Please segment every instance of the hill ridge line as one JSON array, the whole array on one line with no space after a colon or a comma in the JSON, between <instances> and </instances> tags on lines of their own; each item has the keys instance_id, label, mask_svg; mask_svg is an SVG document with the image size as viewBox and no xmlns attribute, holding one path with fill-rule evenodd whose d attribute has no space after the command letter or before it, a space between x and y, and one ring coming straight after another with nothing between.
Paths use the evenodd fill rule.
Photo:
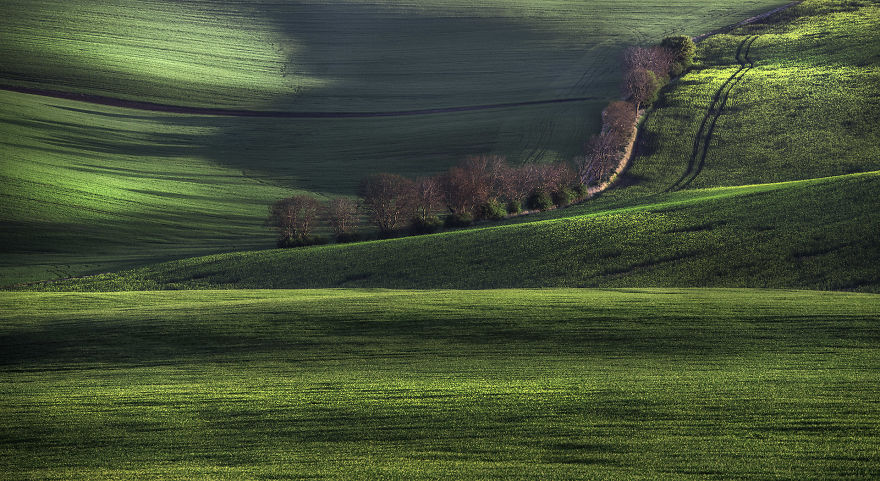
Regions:
<instances>
[{"instance_id":1,"label":"hill ridge line","mask_svg":"<svg viewBox=\"0 0 880 481\"><path fill-rule=\"evenodd\" d=\"M39 96L69 100L107 106L136 110L193 115L205 115L239 117L274 118L352 118L395 117L452 113L522 107L529 106L604 100L606 98L593 96L549 99L461 106L390 111L294 111L260 110L185 106L116 98L102 95L77 93L48 89L7 85L0 85L0 90Z\"/></svg>"}]
</instances>

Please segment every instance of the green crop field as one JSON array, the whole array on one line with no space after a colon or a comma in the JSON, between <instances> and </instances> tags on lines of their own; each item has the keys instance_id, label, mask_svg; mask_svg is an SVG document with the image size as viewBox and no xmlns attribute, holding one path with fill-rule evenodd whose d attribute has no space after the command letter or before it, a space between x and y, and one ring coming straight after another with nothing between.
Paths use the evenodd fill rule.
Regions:
<instances>
[{"instance_id":1,"label":"green crop field","mask_svg":"<svg viewBox=\"0 0 880 481\"><path fill-rule=\"evenodd\" d=\"M709 37L699 45L694 68L668 85L641 125L634 160L612 189L578 205L431 235L281 250L264 224L270 201L299 192L323 198L353 195L362 176L384 170L414 176L440 172L470 154L499 152L515 163L569 160L599 127L599 110L619 93L619 55L628 44L650 44L673 32L696 35L778 6L784 1L534 0L305 1L9 0L0 16L0 233L0 404L0 479L449 479L855 480L880 479L880 219L880 0L808 0L766 21ZM189 111L127 108L111 99L188 107ZM55 91L56 97L24 93L23 88ZM557 99L564 103L487 106ZM78 102L57 92L84 94Z\"/></svg>"},{"instance_id":2,"label":"green crop field","mask_svg":"<svg viewBox=\"0 0 880 481\"><path fill-rule=\"evenodd\" d=\"M372 290L152 292L144 293L0 293L0 472L10 479L303 479L307 478L460 479L871 479L880 476L880 405L877 400L880 329L880 299L877 295L760 290L625 290L394 291Z\"/></svg>"},{"instance_id":3,"label":"green crop field","mask_svg":"<svg viewBox=\"0 0 880 481\"><path fill-rule=\"evenodd\" d=\"M806 181L689 191L667 195L655 203L558 219L382 241L305 248L222 254L170 262L122 272L33 286L37 289L80 290L124 290L237 287L258 288L350 287L479 288L563 286L574 287L677 286L758 287L880 291L880 197L874 195L880 188L880 171Z\"/></svg>"},{"instance_id":4,"label":"green crop field","mask_svg":"<svg viewBox=\"0 0 880 481\"><path fill-rule=\"evenodd\" d=\"M580 102L414 116L340 119L246 118L143 112L8 92L0 93L0 174L4 204L0 220L5 251L0 257L0 284L85 274L202 253L273 246L262 226L267 202L285 192L305 190L321 195L351 195L364 174L387 170L408 175L439 172L468 155L489 152L505 154L514 162L568 159L578 154L585 139L598 129L598 112L609 98L618 97L619 55L626 45L653 42L672 32L698 34L782 3L771 0L726 2L633 0L628 2L534 1L338 2L219 2L31 0L5 2L0 27L0 84L180 105L278 111L381 112L582 97Z\"/></svg>"},{"instance_id":5,"label":"green crop field","mask_svg":"<svg viewBox=\"0 0 880 481\"><path fill-rule=\"evenodd\" d=\"M350 110L381 111L493 103L573 96L616 96L619 67L615 58L627 44L656 41L671 32L698 34L784 3L777 0L675 0L582 1L566 0L437 0L364 2L359 0L235 1L112 0L104 3L87 0L7 0L0 24L4 60L0 76L6 82L176 104L270 109L343 111Z\"/></svg>"},{"instance_id":6,"label":"green crop field","mask_svg":"<svg viewBox=\"0 0 880 481\"><path fill-rule=\"evenodd\" d=\"M193 287L444 287L467 288L538 286L662 286L786 287L877 291L880 287L880 205L878 199L877 125L874 110L858 110L859 90L845 89L840 79L854 77L853 85L877 90L876 42L867 41L874 49L857 47L863 39L870 39L880 13L878 6L836 8L833 2L809 2L793 13L800 18L791 24L754 26L737 38L738 32L709 41L700 49L701 67L668 88L665 101L649 115L642 133L660 146L656 151L636 158L621 187L579 206L511 220L507 225L418 238L287 251L247 252L185 260L131 271L49 285L56 289L115 290ZM713 135L694 166L690 154L713 95L735 70L737 45L754 37L748 57L754 63L730 91L724 108L712 113ZM805 149L777 150L764 146L764 158L752 153L748 140L721 140L738 137L741 125L752 122L757 145L775 139L804 137ZM795 95L813 81L808 66L826 64L840 72L840 78L820 96L803 99ZM768 107L757 101L749 107L738 99L764 97L789 118L790 137L776 136L777 122L764 120ZM766 80L786 62L793 64L788 82ZM840 142L826 142L820 156L808 146L836 134ZM785 180L794 178L802 181L742 184L751 179ZM793 42L801 60L791 52ZM861 135L845 133L847 127Z\"/></svg>"},{"instance_id":7,"label":"green crop field","mask_svg":"<svg viewBox=\"0 0 880 481\"><path fill-rule=\"evenodd\" d=\"M791 9L785 15L799 17L791 23L756 24L724 35L711 36L698 48L697 68L666 89L664 99L644 123L640 157L624 182L632 186L617 193L628 197L680 189L771 182L836 175L880 169L880 132L877 128L880 108L880 3L811 1ZM748 42L738 60L735 53ZM713 103L720 92L724 98Z\"/></svg>"}]
</instances>

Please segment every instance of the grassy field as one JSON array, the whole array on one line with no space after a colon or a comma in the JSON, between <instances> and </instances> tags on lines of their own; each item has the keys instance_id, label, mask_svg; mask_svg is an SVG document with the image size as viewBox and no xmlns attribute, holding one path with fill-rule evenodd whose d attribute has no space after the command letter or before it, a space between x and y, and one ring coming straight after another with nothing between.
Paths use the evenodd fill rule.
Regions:
<instances>
[{"instance_id":1,"label":"grassy field","mask_svg":"<svg viewBox=\"0 0 880 481\"><path fill-rule=\"evenodd\" d=\"M48 1L6 2L0 25L0 83L187 105L279 110L392 110L587 96L601 99L572 103L393 118L335 119L260 119L144 112L0 91L0 176L4 184L0 214L0 285L99 272L207 253L272 247L272 235L262 227L268 201L302 190L321 196L351 195L366 174L387 170L411 176L440 172L469 154L491 152L507 155L512 162L570 159L579 153L583 140L598 129L598 112L609 98L617 96L618 54L626 44L654 41L671 32L700 33L780 3L767 1L669 3L641 0L628 3L550 1L435 2L418 4L341 2L137 2Z\"/></svg>"},{"instance_id":2,"label":"grassy field","mask_svg":"<svg viewBox=\"0 0 880 481\"><path fill-rule=\"evenodd\" d=\"M141 293L1 293L0 306L0 470L8 479L331 478L435 479L439 477L535 479L871 479L880 476L880 405L877 401L880 328L880 300L877 295L757 290L619 290L395 291L369 290L145 292Z\"/></svg>"},{"instance_id":3,"label":"grassy field","mask_svg":"<svg viewBox=\"0 0 880 481\"><path fill-rule=\"evenodd\" d=\"M392 240L296 249L230 253L175 261L123 272L33 286L37 289L82 290L122 290L236 287L259 288L345 287L476 288L561 286L574 287L688 286L757 287L880 291L880 199L875 194L880 188L880 171L822 179L750 186L683 191L656 197L655 202L577 216L573 207L563 218Z\"/></svg>"},{"instance_id":4,"label":"grassy field","mask_svg":"<svg viewBox=\"0 0 880 481\"><path fill-rule=\"evenodd\" d=\"M0 240L5 248L0 258L0 285L118 269L125 266L213 252L273 247L273 234L262 226L270 201L305 190L323 197L353 194L363 176L379 171L394 171L409 175L439 172L474 152L522 148L515 154L525 159L560 155L578 144L573 140L586 137L590 123L579 122L584 105L546 106L387 119L260 119L143 112L0 91L0 177L3 183L0 210ZM553 126L536 126L535 117L555 116Z\"/></svg>"},{"instance_id":5,"label":"grassy field","mask_svg":"<svg viewBox=\"0 0 880 481\"><path fill-rule=\"evenodd\" d=\"M669 32L701 33L784 3L777 0L700 1L612 0L487 0L476 3L465 0L436 0L367 2L355 0L275 2L270 0L177 2L162 0L92 2L88 0L13 0L6 3L0 27L4 60L0 78L7 82L177 104L301 110L391 110L490 103L574 96L617 96L619 69L616 57L627 44L657 41Z\"/></svg>"},{"instance_id":6,"label":"grassy field","mask_svg":"<svg viewBox=\"0 0 880 481\"><path fill-rule=\"evenodd\" d=\"M880 288L880 206L879 201L876 109L870 109L878 69L874 28L880 18L880 8L816 0L801 4L790 24L753 25L746 31L707 40L699 50L701 67L667 89L665 101L651 113L644 127L643 142L656 143L655 150L637 158L618 188L579 206L509 220L506 225L418 238L282 252L247 252L185 260L91 279L69 281L40 288L121 290L192 287L371 287L472 288L542 286L660 286L787 287L876 291ZM839 73L825 89L810 97L799 96L815 81L812 69ZM774 108L792 119L779 134L781 120L767 113ZM793 143L800 137L800 147L768 147L775 139ZM714 112L707 109L718 91L726 98ZM759 179L802 181L741 184ZM748 130L755 138L751 142L739 133ZM739 69L734 82L721 86ZM697 145L701 155L691 157Z\"/></svg>"},{"instance_id":7,"label":"grassy field","mask_svg":"<svg viewBox=\"0 0 880 481\"><path fill-rule=\"evenodd\" d=\"M718 479L880 479L880 156L876 115L880 81L879 2L809 0L783 15L792 22L757 25L712 38L700 45L697 68L672 85L644 123L637 158L617 188L578 206L427 236L277 251L263 221L269 200L301 191L320 196L351 195L363 174L385 170L411 175L437 172L473 152L507 153L514 162L566 159L595 131L602 100L398 118L262 119L148 112L0 91L0 284L109 271L118 272L17 287L51 292L0 291L0 479ZM214 2L11 0L0 21L0 82L183 105L280 110L397 110L577 96L615 97L619 51L628 43L650 43L669 33L700 33L784 2L502 0L472 1Z\"/></svg>"},{"instance_id":8,"label":"grassy field","mask_svg":"<svg viewBox=\"0 0 880 481\"><path fill-rule=\"evenodd\" d=\"M645 122L640 143L641 155L622 183L631 187L612 194L629 198L670 190L784 181L880 169L880 132L877 127L880 94L880 2L845 2L810 0L782 14L793 21L779 24L779 18L706 39L697 52L698 67L665 90L663 99ZM748 41L749 47L742 50L739 61L735 53ZM710 110L719 93L724 97ZM742 61L748 67L739 74Z\"/></svg>"}]
</instances>

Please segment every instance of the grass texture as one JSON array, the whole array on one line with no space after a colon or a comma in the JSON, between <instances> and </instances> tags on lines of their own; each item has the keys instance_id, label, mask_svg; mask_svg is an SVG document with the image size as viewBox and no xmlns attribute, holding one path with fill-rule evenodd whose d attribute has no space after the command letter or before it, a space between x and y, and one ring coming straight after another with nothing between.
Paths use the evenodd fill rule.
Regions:
<instances>
[{"instance_id":1,"label":"grass texture","mask_svg":"<svg viewBox=\"0 0 880 481\"><path fill-rule=\"evenodd\" d=\"M590 287L678 286L757 287L880 291L880 201L874 193L880 188L880 172L813 180L751 186L686 191L659 196L653 203L555 219L383 241L293 249L230 253L182 260L115 273L30 286L34 289L81 290L131 290L217 288L388 287L405 288Z\"/></svg>"},{"instance_id":2,"label":"grass texture","mask_svg":"<svg viewBox=\"0 0 880 481\"><path fill-rule=\"evenodd\" d=\"M635 290L559 290L439 291L329 290L106 293L0 293L0 472L12 479L267 479L290 478L477 479L496 478L525 479L871 479L880 475L880 405L876 402L880 304L877 295L764 290L688 289Z\"/></svg>"},{"instance_id":3,"label":"grass texture","mask_svg":"<svg viewBox=\"0 0 880 481\"><path fill-rule=\"evenodd\" d=\"M321 110L391 110L440 107L574 96L616 96L619 70L615 57L627 44L655 42L670 32L698 34L781 4L778 0L698 1L612 0L487 0L476 3L464 0L437 0L364 2L356 0L274 2L270 0L178 2L167 0L116 0L98 3L88 0L10 0L0 24L4 60L0 75L7 82L177 104L265 109Z\"/></svg>"},{"instance_id":4,"label":"grass texture","mask_svg":"<svg viewBox=\"0 0 880 481\"><path fill-rule=\"evenodd\" d=\"M639 147L641 155L622 183L633 187L617 193L628 197L671 190L796 180L880 169L880 134L877 127L880 93L880 3L809 0L766 22L748 26L727 34L710 37L697 48L697 67L665 90L662 100L645 121Z\"/></svg>"}]
</instances>

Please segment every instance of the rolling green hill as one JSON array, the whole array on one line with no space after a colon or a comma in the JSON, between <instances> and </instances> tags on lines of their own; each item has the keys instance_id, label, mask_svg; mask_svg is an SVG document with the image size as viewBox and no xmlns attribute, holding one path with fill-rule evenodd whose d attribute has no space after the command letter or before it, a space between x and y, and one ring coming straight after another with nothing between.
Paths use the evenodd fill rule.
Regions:
<instances>
[{"instance_id":1,"label":"rolling green hill","mask_svg":"<svg viewBox=\"0 0 880 481\"><path fill-rule=\"evenodd\" d=\"M656 41L670 32L701 33L784 3L777 0L677 0L673 2L654 0L488 0L475 3L468 0L437 0L364 2L359 0L296 1L249 0L177 2L168 0L13 0L5 2L1 25L3 56L0 78L5 82L175 104L287 110L392 110L441 107L587 95L602 97L617 96L619 69L616 57L627 44Z\"/></svg>"},{"instance_id":2,"label":"rolling green hill","mask_svg":"<svg viewBox=\"0 0 880 481\"><path fill-rule=\"evenodd\" d=\"M321 196L350 195L362 175L377 171L433 174L472 152L506 153L515 161L569 158L596 126L600 100L403 116L344 118L261 118L145 111L0 90L0 284L63 277L0 291L0 479L650 479L655 480L880 479L880 194L878 1L809 0L777 17L704 41L694 70L670 85L643 123L635 160L615 188L579 205L435 235L296 249L270 249L273 235L262 226L268 201L299 191ZM699 33L783 2L502 0L366 1L11 1L0 16L0 83L181 105L267 110L399 110L575 96L614 97L617 67L609 62L627 42L653 42L666 33Z\"/></svg>"},{"instance_id":3,"label":"rolling green hill","mask_svg":"<svg viewBox=\"0 0 880 481\"><path fill-rule=\"evenodd\" d=\"M664 100L649 116L642 133L642 152L617 188L583 205L511 220L504 225L424 237L286 251L245 252L189 259L108 275L47 285L38 288L100 290L239 287L444 287L467 288L539 286L705 286L880 290L880 219L877 129L874 110L860 110L878 97L860 102L861 94L878 90L877 42L871 41L880 11L877 5L839 7L836 2L808 1L791 14L793 23L756 25L706 42L700 49L700 66L667 89ZM839 74L821 95L798 96L815 81L810 68ZM777 136L778 119L767 116L772 104L788 119L785 135ZM772 142L803 138L803 148L773 149ZM822 143L818 155L811 146L832 135L839 141ZM755 140L751 142L739 133L747 123ZM754 179L799 181L743 184ZM737 50L747 39L751 48ZM857 47L866 38L870 48Z\"/></svg>"},{"instance_id":4,"label":"rolling green hill","mask_svg":"<svg viewBox=\"0 0 880 481\"><path fill-rule=\"evenodd\" d=\"M758 287L880 291L880 198L874 194L880 189L880 171L807 181L690 191L660 196L655 203L557 219L382 241L293 249L230 253L182 260L116 273L33 286L39 289L78 290L140 290L144 289L353 287L476 288L564 286L572 287L691 286Z\"/></svg>"},{"instance_id":5,"label":"rolling green hill","mask_svg":"<svg viewBox=\"0 0 880 481\"><path fill-rule=\"evenodd\" d=\"M630 2L529 1L382 3L340 2L225 2L111 1L7 1L0 25L0 83L171 104L263 110L387 111L560 98L586 97L579 102L400 117L299 119L235 117L148 112L0 91L0 177L2 181L0 285L100 272L207 253L272 247L271 235L261 227L269 200L302 190L324 195L352 195L362 176L382 170L412 175L437 173L473 153L504 153L514 162L568 159L580 152L582 142L598 128L598 112L617 92L618 54L627 44L654 41L671 32L699 33L779 4L772 1L715 2L634 0Z\"/></svg>"},{"instance_id":6,"label":"rolling green hill","mask_svg":"<svg viewBox=\"0 0 880 481\"><path fill-rule=\"evenodd\" d=\"M228 291L121 293L0 293L0 472L12 479L283 479L287 478L430 479L765 479L871 479L880 475L880 407L877 403L880 301L877 295L763 290L547 290L491 291L386 291L382 290Z\"/></svg>"},{"instance_id":7,"label":"rolling green hill","mask_svg":"<svg viewBox=\"0 0 880 481\"><path fill-rule=\"evenodd\" d=\"M667 89L663 100L650 115L642 130L641 155L625 183L634 186L619 193L627 196L681 189L796 180L880 169L880 130L877 126L880 99L880 2L807 1L762 24L748 26L728 34L710 37L698 48L698 67ZM776 23L788 18L790 22Z\"/></svg>"}]
</instances>

